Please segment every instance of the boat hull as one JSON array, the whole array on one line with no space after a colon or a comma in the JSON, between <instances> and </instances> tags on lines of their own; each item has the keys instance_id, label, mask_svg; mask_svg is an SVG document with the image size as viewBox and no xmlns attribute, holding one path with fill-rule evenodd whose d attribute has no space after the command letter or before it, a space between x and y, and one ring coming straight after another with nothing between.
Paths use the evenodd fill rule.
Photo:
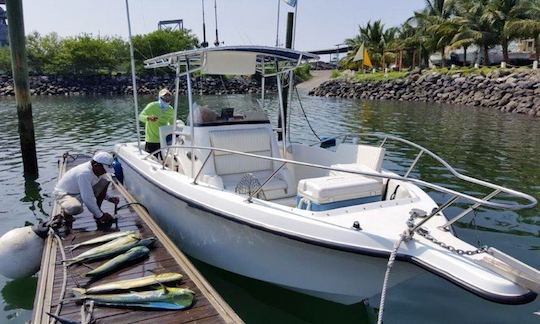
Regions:
<instances>
[{"instance_id":1,"label":"boat hull","mask_svg":"<svg viewBox=\"0 0 540 324\"><path fill-rule=\"evenodd\" d=\"M324 299L344 304L352 304L380 293L388 259L311 244L279 232L260 228L236 220L230 216L222 215L203 206L192 203L182 197L189 197L189 192L183 192L177 195L165 191L153 184L149 175L142 175L123 160L124 185L140 202L146 206L155 220L168 235L185 253L208 264L248 277L276 284L286 288ZM393 269L389 285L395 285L419 274L422 270L408 262L399 262Z\"/></svg>"}]
</instances>

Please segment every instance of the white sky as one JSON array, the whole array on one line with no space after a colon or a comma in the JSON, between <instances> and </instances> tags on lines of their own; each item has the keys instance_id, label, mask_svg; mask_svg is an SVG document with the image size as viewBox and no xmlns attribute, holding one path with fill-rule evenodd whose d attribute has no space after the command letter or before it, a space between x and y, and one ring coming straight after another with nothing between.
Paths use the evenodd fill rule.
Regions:
<instances>
[{"instance_id":1,"label":"white sky","mask_svg":"<svg viewBox=\"0 0 540 324\"><path fill-rule=\"evenodd\" d=\"M423 8L424 0L380 0L376 1L356 0L298 0L296 48L302 50L310 50L331 48L357 33L359 24L364 24L371 20L381 19L387 27L399 25L412 15L413 11ZM128 31L125 10L125 0L23 0L26 32L37 31L43 34L55 31L62 36L68 36L86 33L127 37ZM219 37L227 45L275 45L277 0L217 0ZM190 29L202 40L202 0L129 0L133 34L144 33L156 30L158 20L183 19L185 28ZM214 0L204 0L205 6L207 40L211 45L215 40ZM281 6L280 31L280 42L284 43L285 36L286 12L294 9L282 1Z\"/></svg>"}]
</instances>

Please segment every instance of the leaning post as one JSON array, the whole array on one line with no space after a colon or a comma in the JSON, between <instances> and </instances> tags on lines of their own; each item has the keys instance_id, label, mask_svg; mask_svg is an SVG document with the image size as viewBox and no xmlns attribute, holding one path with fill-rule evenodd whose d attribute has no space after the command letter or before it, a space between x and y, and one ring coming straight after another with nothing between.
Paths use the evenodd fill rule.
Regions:
<instances>
[{"instance_id":1,"label":"leaning post","mask_svg":"<svg viewBox=\"0 0 540 324\"><path fill-rule=\"evenodd\" d=\"M38 178L38 169L34 129L28 77L28 72L27 57L25 45L25 39L22 0L6 0L7 15L9 26L8 30L9 34L9 42L11 51L12 67L18 118L18 129L20 138L21 152L23 162L24 176L28 178Z\"/></svg>"}]
</instances>

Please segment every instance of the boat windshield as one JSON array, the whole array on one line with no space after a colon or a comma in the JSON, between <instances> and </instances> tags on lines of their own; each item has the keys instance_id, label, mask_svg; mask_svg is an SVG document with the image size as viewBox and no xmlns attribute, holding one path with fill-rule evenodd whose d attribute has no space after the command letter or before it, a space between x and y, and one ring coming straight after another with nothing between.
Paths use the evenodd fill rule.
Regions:
<instances>
[{"instance_id":1,"label":"boat windshield","mask_svg":"<svg viewBox=\"0 0 540 324\"><path fill-rule=\"evenodd\" d=\"M194 126L200 127L209 126L216 126L236 124L251 124L270 123L267 114L259 108L259 106L256 102L244 103L221 101L219 103L206 100L203 102L197 102L193 104L194 118ZM186 123L186 125L190 125L190 117L188 116Z\"/></svg>"}]
</instances>

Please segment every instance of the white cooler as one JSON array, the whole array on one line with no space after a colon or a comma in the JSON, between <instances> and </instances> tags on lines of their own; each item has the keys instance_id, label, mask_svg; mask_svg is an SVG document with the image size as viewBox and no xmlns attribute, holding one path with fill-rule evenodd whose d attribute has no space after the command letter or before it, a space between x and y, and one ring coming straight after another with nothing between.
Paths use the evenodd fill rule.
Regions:
<instances>
[{"instance_id":1,"label":"white cooler","mask_svg":"<svg viewBox=\"0 0 540 324\"><path fill-rule=\"evenodd\" d=\"M382 200L382 194L383 184L381 180L357 175L355 176L334 175L323 177L306 179L300 180L298 185L297 208L315 211L321 211L368 203Z\"/></svg>"}]
</instances>

